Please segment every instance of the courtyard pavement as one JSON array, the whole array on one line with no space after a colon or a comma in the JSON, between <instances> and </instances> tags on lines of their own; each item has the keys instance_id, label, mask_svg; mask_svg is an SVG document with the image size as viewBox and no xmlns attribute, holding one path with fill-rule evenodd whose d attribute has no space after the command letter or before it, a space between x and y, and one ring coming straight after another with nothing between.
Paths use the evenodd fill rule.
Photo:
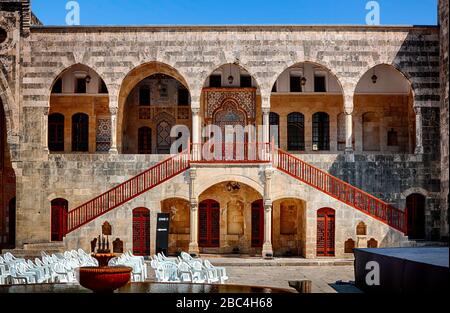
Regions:
<instances>
[{"instance_id":1,"label":"courtyard pavement","mask_svg":"<svg viewBox=\"0 0 450 313\"><path fill-rule=\"evenodd\" d=\"M290 258L279 258L272 260L264 260L260 258L224 257L213 257L202 255L202 259L209 259L214 266L225 266L229 279L226 284L251 285L280 288L294 290L289 287L289 281L298 280L312 280L312 293L335 293L339 292L346 293L361 292L355 287L346 283L355 281L353 263L353 259L312 259ZM154 280L154 270L149 266L149 280Z\"/></svg>"}]
</instances>

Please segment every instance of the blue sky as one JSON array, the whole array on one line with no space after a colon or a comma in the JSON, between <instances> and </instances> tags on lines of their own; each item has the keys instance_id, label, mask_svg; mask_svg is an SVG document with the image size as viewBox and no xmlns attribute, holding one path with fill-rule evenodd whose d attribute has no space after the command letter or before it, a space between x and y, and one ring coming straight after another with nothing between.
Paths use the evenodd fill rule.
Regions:
<instances>
[{"instance_id":1,"label":"blue sky","mask_svg":"<svg viewBox=\"0 0 450 313\"><path fill-rule=\"evenodd\" d=\"M211 25L224 24L365 24L366 13L365 6L369 0L273 0L269 1L259 0L148 0L77 0L80 6L80 13L81 25L196 25L207 24ZM378 0L380 8L381 25L437 25L437 0ZM45 25L65 25L66 13L65 5L70 0L32 0L32 9Z\"/></svg>"}]
</instances>

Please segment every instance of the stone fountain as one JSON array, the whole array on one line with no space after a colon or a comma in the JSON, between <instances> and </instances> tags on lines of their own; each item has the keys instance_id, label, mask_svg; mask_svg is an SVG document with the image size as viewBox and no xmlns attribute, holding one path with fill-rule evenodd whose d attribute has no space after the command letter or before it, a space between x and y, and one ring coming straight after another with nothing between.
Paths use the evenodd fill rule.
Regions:
<instances>
[{"instance_id":1,"label":"stone fountain","mask_svg":"<svg viewBox=\"0 0 450 313\"><path fill-rule=\"evenodd\" d=\"M110 252L109 245L109 241L108 237L98 236L98 249L91 254L98 261L99 265L98 267L81 267L76 270L77 279L81 286L91 290L95 293L111 293L115 290L131 282L131 276L132 268L124 266L108 266L108 261L117 256Z\"/></svg>"}]
</instances>

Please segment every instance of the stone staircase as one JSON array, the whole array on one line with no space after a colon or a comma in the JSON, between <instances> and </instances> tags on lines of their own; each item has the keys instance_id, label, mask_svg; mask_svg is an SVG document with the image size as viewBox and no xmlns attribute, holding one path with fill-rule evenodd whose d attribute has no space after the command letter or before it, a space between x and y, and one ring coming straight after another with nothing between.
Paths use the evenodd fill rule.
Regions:
<instances>
[{"instance_id":1,"label":"stone staircase","mask_svg":"<svg viewBox=\"0 0 450 313\"><path fill-rule=\"evenodd\" d=\"M6 249L2 250L2 253L10 252L16 257L24 258L29 259L33 259L37 257L41 257L41 252L44 251L49 254L57 253L61 253L66 250L65 246L63 242L53 242L49 243L42 243L24 244L23 249Z\"/></svg>"}]
</instances>

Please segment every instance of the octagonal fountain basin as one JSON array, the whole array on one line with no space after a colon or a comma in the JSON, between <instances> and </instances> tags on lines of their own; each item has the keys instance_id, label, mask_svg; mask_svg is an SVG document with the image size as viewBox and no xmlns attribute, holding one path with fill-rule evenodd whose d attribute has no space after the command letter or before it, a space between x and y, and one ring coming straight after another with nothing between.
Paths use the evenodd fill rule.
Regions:
<instances>
[{"instance_id":1,"label":"octagonal fountain basin","mask_svg":"<svg viewBox=\"0 0 450 313\"><path fill-rule=\"evenodd\" d=\"M180 283L164 283L145 282L141 283L129 283L115 290L114 293L175 293L211 293L213 294L222 293L297 293L293 290L278 288L256 286L234 285L202 284ZM0 293L91 293L92 291L77 284L38 284L34 285L26 285L4 286L0 286Z\"/></svg>"}]
</instances>

